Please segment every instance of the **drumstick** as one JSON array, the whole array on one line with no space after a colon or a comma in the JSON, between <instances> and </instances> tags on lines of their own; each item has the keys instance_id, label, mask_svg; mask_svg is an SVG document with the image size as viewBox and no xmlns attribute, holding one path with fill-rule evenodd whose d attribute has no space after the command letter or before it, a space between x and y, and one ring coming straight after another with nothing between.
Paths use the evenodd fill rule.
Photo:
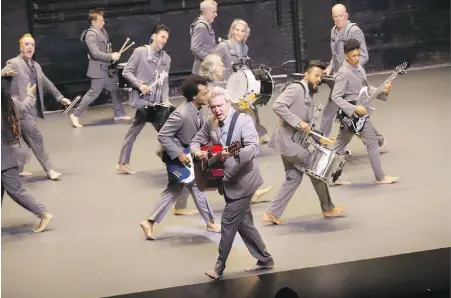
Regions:
<instances>
[{"instance_id":1,"label":"drumstick","mask_svg":"<svg viewBox=\"0 0 451 298\"><path fill-rule=\"evenodd\" d=\"M330 142L332 143L335 142L315 132L311 130L310 133L317 136Z\"/></svg>"},{"instance_id":2,"label":"drumstick","mask_svg":"<svg viewBox=\"0 0 451 298\"><path fill-rule=\"evenodd\" d=\"M81 98L81 96L77 96L72 102L65 110L62 114L63 115L67 114L72 108Z\"/></svg>"},{"instance_id":3,"label":"drumstick","mask_svg":"<svg viewBox=\"0 0 451 298\"><path fill-rule=\"evenodd\" d=\"M134 42L133 42L124 49L119 52L119 54L121 54L125 52L127 50L136 43Z\"/></svg>"},{"instance_id":4,"label":"drumstick","mask_svg":"<svg viewBox=\"0 0 451 298\"><path fill-rule=\"evenodd\" d=\"M123 50L126 45L130 40L130 38L127 38L123 45L119 51L120 52Z\"/></svg>"}]
</instances>

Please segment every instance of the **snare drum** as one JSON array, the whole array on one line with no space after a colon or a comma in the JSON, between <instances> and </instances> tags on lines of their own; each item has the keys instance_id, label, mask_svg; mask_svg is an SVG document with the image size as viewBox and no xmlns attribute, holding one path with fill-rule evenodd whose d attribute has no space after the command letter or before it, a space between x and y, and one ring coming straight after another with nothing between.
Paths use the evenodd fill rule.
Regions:
<instances>
[{"instance_id":1,"label":"snare drum","mask_svg":"<svg viewBox=\"0 0 451 298\"><path fill-rule=\"evenodd\" d=\"M118 84L118 88L122 88L123 89L127 88L131 88L131 84L124 78L122 74L123 72L124 66L125 68L126 63L119 63L117 66L117 73L119 82Z\"/></svg>"},{"instance_id":2,"label":"snare drum","mask_svg":"<svg viewBox=\"0 0 451 298\"><path fill-rule=\"evenodd\" d=\"M163 126L169 117L172 112L176 109L174 106L167 104L163 103L159 103L152 106L147 106L143 109L141 110L145 113L146 117L146 121L158 126Z\"/></svg>"},{"instance_id":3,"label":"snare drum","mask_svg":"<svg viewBox=\"0 0 451 298\"><path fill-rule=\"evenodd\" d=\"M268 71L261 69L252 70L246 67L242 67L231 75L228 80L226 89L232 103L239 103L240 98L250 93L254 93L258 96L253 105L266 105L271 98L275 90L273 78Z\"/></svg>"},{"instance_id":4,"label":"snare drum","mask_svg":"<svg viewBox=\"0 0 451 298\"><path fill-rule=\"evenodd\" d=\"M338 154L332 150L318 145L315 148L311 156L310 161L308 166L304 168L303 172L311 177L318 179L330 185L335 183L341 174L344 166L347 160L346 157L342 156Z\"/></svg>"}]
</instances>

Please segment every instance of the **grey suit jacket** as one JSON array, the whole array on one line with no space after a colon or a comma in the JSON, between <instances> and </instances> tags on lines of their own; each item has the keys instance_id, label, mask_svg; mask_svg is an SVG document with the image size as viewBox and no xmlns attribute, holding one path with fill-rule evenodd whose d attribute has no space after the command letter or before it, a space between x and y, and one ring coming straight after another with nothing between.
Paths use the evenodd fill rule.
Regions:
<instances>
[{"instance_id":1,"label":"grey suit jacket","mask_svg":"<svg viewBox=\"0 0 451 298\"><path fill-rule=\"evenodd\" d=\"M215 51L217 44L214 30L211 24L206 20L201 17L199 17L192 23L190 27L191 43L190 48L192 53L194 57L194 61L192 71L193 74L199 74L202 62L205 58L207 56Z\"/></svg>"},{"instance_id":2,"label":"grey suit jacket","mask_svg":"<svg viewBox=\"0 0 451 298\"><path fill-rule=\"evenodd\" d=\"M17 159L17 149L19 145L18 141L14 141L12 132L6 118L2 114L1 121L1 172L8 169L19 166ZM25 99L21 101L16 99L17 98L12 98L16 108L16 113L20 110L25 109L35 104L36 98L31 95L27 95ZM2 98L1 101L6 101L6 98Z\"/></svg>"},{"instance_id":3,"label":"grey suit jacket","mask_svg":"<svg viewBox=\"0 0 451 298\"><path fill-rule=\"evenodd\" d=\"M240 141L244 147L241 149L237 157L229 157L224 162L224 176L223 180L224 190L228 198L233 199L238 199L246 197L254 193L263 183L259 168L255 160L259 151L259 138L253 121L251 117L243 113L238 116L231 142ZM192 154L200 151L200 146L210 144L220 144L220 136L218 122L212 115L204 124L199 132L195 135L190 144ZM229 116L230 118L236 112L232 107Z\"/></svg>"},{"instance_id":4,"label":"grey suit jacket","mask_svg":"<svg viewBox=\"0 0 451 298\"><path fill-rule=\"evenodd\" d=\"M152 84L155 79L156 70L161 71L165 70L168 74L170 70L171 60L170 56L163 50L159 51L152 56L150 54L150 46L142 46L135 49L125 66L122 74L124 78L132 84L133 88L129 103L135 108L142 108L148 102L154 103L167 102L169 101L169 86L168 77L164 78L163 86L152 89L150 95L140 98L139 94L142 92L138 88L144 83L148 85Z\"/></svg>"},{"instance_id":5,"label":"grey suit jacket","mask_svg":"<svg viewBox=\"0 0 451 298\"><path fill-rule=\"evenodd\" d=\"M341 66L345 60L344 47L344 42L349 39L355 39L359 41L361 45L360 50L361 57L360 58L360 63L363 67L367 63L369 59L369 55L364 34L358 25L354 23L352 23L348 20L347 24L338 32L335 26L331 29L331 47L332 57L329 64L327 68L329 70L333 73L336 73Z\"/></svg>"},{"instance_id":6,"label":"grey suit jacket","mask_svg":"<svg viewBox=\"0 0 451 298\"><path fill-rule=\"evenodd\" d=\"M109 43L109 38L106 30L99 30L91 27L85 32L85 42L88 48L89 53L88 54L89 63L87 72L87 76L91 78L95 78L99 79L108 77L108 67L112 58L112 54L110 54L108 49Z\"/></svg>"},{"instance_id":7,"label":"grey suit jacket","mask_svg":"<svg viewBox=\"0 0 451 298\"><path fill-rule=\"evenodd\" d=\"M194 106L190 101L185 101L171 114L161 129L158 134L158 139L164 150L172 160L178 157L181 152L186 148L189 147L190 142L203 125L203 121L199 111Z\"/></svg>"},{"instance_id":8,"label":"grey suit jacket","mask_svg":"<svg viewBox=\"0 0 451 298\"><path fill-rule=\"evenodd\" d=\"M355 105L349 102L350 101L354 101L359 95L361 88L364 87L364 82L367 82L367 77L365 71L362 66L354 67L345 60L343 64L335 75L335 82L331 97L332 101L348 116L352 116L355 110ZM377 99L387 100L387 95L383 92L378 95ZM369 85L368 85L370 96L377 88ZM361 103L359 99L356 103L356 105L360 105Z\"/></svg>"},{"instance_id":9,"label":"grey suit jacket","mask_svg":"<svg viewBox=\"0 0 451 298\"><path fill-rule=\"evenodd\" d=\"M302 121L309 123L312 121L314 110L314 105L308 91L308 87L306 83L302 81L302 83L305 89L298 83L293 83L286 85L281 94L278 96L273 105L273 110L279 118L279 122L268 143L269 147L274 149L279 154L287 156L295 156L300 154L303 162L307 162L310 154L304 147L293 141L293 136L299 130L295 127Z\"/></svg>"},{"instance_id":10,"label":"grey suit jacket","mask_svg":"<svg viewBox=\"0 0 451 298\"><path fill-rule=\"evenodd\" d=\"M14 70L18 73L12 78L9 91L10 95L20 101L24 100L27 96L27 84L31 82L32 71L25 60L19 55L18 56L7 61L6 66L1 71L1 75L4 76L8 70ZM41 103L41 107L44 108L44 92L48 92L52 94L59 103L64 97L48 78L44 74L40 65L36 61L32 61L34 67L37 75L37 88L39 95L39 99ZM31 113L33 109L37 109L36 104L32 105L27 105L27 109L22 111L21 116L22 117L27 113ZM38 117L44 118L43 111L38 111Z\"/></svg>"},{"instance_id":11,"label":"grey suit jacket","mask_svg":"<svg viewBox=\"0 0 451 298\"><path fill-rule=\"evenodd\" d=\"M248 46L244 43L242 43L242 52L240 56L235 47L236 47L237 43L228 39L227 41L221 41L218 45L214 53L218 55L222 58L224 65L224 71L223 80L227 81L229 77L233 72L232 63L237 62L241 58L247 57L248 53Z\"/></svg>"}]
</instances>

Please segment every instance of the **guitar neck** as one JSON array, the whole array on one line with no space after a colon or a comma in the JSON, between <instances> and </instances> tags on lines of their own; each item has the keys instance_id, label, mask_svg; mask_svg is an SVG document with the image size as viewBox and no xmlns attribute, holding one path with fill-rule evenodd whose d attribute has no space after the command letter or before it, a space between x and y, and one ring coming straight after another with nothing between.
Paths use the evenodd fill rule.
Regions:
<instances>
[{"instance_id":1,"label":"guitar neck","mask_svg":"<svg viewBox=\"0 0 451 298\"><path fill-rule=\"evenodd\" d=\"M208 167L212 167L210 166L212 165L220 160L221 156L221 154L219 153L215 155L208 159L207 163Z\"/></svg>"},{"instance_id":2,"label":"guitar neck","mask_svg":"<svg viewBox=\"0 0 451 298\"><path fill-rule=\"evenodd\" d=\"M363 105L369 105L385 88L385 84L394 80L398 75L398 74L396 71L392 73L389 78L386 79L368 98L365 104Z\"/></svg>"}]
</instances>

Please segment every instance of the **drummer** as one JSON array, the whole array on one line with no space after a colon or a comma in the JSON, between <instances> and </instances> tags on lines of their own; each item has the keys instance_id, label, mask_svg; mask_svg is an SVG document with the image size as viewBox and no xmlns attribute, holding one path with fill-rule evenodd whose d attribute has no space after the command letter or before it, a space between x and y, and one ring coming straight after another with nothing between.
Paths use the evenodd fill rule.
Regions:
<instances>
[{"instance_id":1,"label":"drummer","mask_svg":"<svg viewBox=\"0 0 451 298\"><path fill-rule=\"evenodd\" d=\"M307 149L308 145L301 145L293 141L292 136L299 130L305 134L310 132L310 127L314 115L313 94L318 92L318 85L321 81L324 66L318 61L311 61L306 65L303 81L298 81L294 80L285 84L282 88L282 92L277 98L273 106L273 110L279 117L279 122L268 144L268 146L278 152L281 156L285 172L285 181L282 185L275 199L271 202L269 207L263 217L264 221L280 225L286 223L280 217L302 181L303 175L302 169L308 166L311 154ZM315 178L310 177L314 188L319 198L323 216L326 218L339 216L343 215L344 207L335 207L332 202L327 184ZM320 139L320 143L325 144L324 139Z\"/></svg>"},{"instance_id":2,"label":"drummer","mask_svg":"<svg viewBox=\"0 0 451 298\"><path fill-rule=\"evenodd\" d=\"M146 123L147 114L144 108L149 104L161 103L161 102L169 104L169 85L167 76L164 78L162 86L157 85L151 89L150 87L157 77L165 73L169 73L170 68L171 58L163 49L167 42L169 37L169 28L165 25L160 24L155 27L151 39L151 44L136 48L126 64L123 71L123 76L130 84L133 89L130 96L130 104L133 108L137 109L131 126L125 136L118 163L116 169L119 173L128 174L135 174L136 172L132 171L129 166L131 154L134 142ZM161 127L154 125L154 128L158 131Z\"/></svg>"},{"instance_id":3,"label":"drummer","mask_svg":"<svg viewBox=\"0 0 451 298\"><path fill-rule=\"evenodd\" d=\"M215 54L209 54L204 60L201 65L200 71L200 75L208 79L208 85L211 91L212 91L215 86L225 87L225 83L223 79L225 71L225 67L223 61L219 55ZM272 188L272 185L267 187L258 189L255 193L250 203L255 203L265 194L269 192ZM211 112L208 108L209 114L211 114ZM204 115L206 114L204 110ZM252 111L249 112L252 113Z\"/></svg>"},{"instance_id":4,"label":"drummer","mask_svg":"<svg viewBox=\"0 0 451 298\"><path fill-rule=\"evenodd\" d=\"M235 19L232 23L229 30L228 39L220 42L217 47L214 53L222 58L224 65L224 70L223 81L227 82L228 78L233 74L232 64L241 60L244 63L248 58L248 47L246 42L250 34L250 27L243 19ZM260 139L260 143L267 143L269 139L268 132L266 128L261 123L258 114L258 110L254 106L253 111L255 115L255 125Z\"/></svg>"}]
</instances>

